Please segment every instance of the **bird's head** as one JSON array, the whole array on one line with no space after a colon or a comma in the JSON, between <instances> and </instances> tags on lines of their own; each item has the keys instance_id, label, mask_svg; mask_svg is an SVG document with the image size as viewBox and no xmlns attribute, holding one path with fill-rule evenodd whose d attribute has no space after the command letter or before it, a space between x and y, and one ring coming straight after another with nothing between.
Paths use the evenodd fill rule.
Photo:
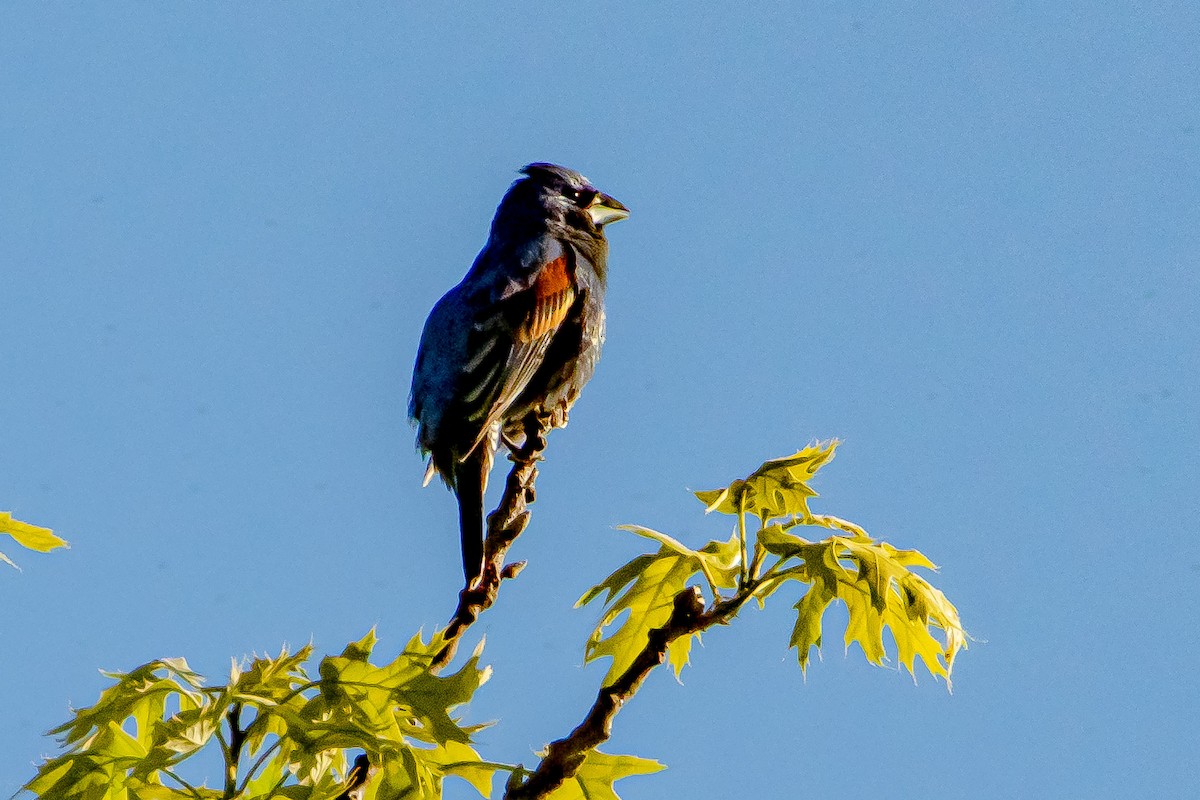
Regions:
<instances>
[{"instance_id":1,"label":"bird's head","mask_svg":"<svg viewBox=\"0 0 1200 800\"><path fill-rule=\"evenodd\" d=\"M600 233L605 225L625 219L629 216L629 210L619 201L595 188L589 180L576 171L554 164L538 162L527 165L520 171L528 177L515 183L511 194L520 194L537 204L548 219L561 222L569 226L596 234Z\"/></svg>"}]
</instances>

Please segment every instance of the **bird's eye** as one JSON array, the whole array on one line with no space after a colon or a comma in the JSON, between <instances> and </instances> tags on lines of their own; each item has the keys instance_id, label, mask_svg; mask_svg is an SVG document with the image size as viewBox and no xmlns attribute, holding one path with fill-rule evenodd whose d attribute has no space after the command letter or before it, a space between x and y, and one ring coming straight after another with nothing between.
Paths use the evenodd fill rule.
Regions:
<instances>
[{"instance_id":1,"label":"bird's eye","mask_svg":"<svg viewBox=\"0 0 1200 800\"><path fill-rule=\"evenodd\" d=\"M565 192L566 196L578 205L582 207L588 206L596 196L596 191L588 189L570 189Z\"/></svg>"}]
</instances>

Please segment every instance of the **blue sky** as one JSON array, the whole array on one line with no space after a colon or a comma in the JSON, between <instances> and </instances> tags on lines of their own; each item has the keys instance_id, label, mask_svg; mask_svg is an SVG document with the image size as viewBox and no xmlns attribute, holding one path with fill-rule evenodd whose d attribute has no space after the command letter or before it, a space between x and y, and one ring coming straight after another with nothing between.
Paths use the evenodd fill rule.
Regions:
<instances>
[{"instance_id":1,"label":"blue sky","mask_svg":"<svg viewBox=\"0 0 1200 800\"><path fill-rule=\"evenodd\" d=\"M763 4L426 4L7 3L0 32L0 507L70 539L69 553L17 556L25 571L0 573L0 793L13 792L54 744L41 735L105 685L98 672L174 655L217 677L233 657L311 641L328 653L377 624L383 650L446 620L460 577L452 497L436 486L424 490L404 407L423 316L479 251L496 203L522 163L547 159L576 167L634 211L610 232L609 339L599 371L565 429L552 435L532 525L513 553L531 564L479 626L495 676L468 710L470 720L502 720L479 740L489 757L516 762L575 726L604 671L580 664L595 610L571 610L581 591L637 552L640 543L612 526L640 522L695 543L728 535L727 520L704 518L688 491L722 484L819 437L845 440L820 480L819 510L853 519L881 538L928 553L977 642L957 663L955 689L872 667L831 639L804 681L787 646L787 602L707 635L681 685L656 674L619 718L608 751L660 758L670 769L621 784L623 798L893 794L898 797L1184 797L1199 792L1196 590L1200 590L1200 321L1200 14L1193 3Z\"/></svg>"}]
</instances>

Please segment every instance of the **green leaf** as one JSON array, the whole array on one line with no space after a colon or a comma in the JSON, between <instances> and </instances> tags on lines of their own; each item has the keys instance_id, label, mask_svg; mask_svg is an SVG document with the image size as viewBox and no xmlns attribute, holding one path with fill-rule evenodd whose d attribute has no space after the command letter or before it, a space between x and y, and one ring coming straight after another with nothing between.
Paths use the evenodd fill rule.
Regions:
<instances>
[{"instance_id":1,"label":"green leaf","mask_svg":"<svg viewBox=\"0 0 1200 800\"><path fill-rule=\"evenodd\" d=\"M469 701L475 692L491 676L490 668L478 666L481 655L479 650L457 671L448 675L434 675L429 672L429 665L437 650L431 644L424 643L418 635L409 642L404 651L389 665L378 667L356 657L339 656L328 657L321 662L321 697L325 708L336 715L332 718L352 721L363 729L397 742L407 737L434 745L454 741L465 743L470 739L470 731L459 724L451 715L453 709Z\"/></svg>"},{"instance_id":2,"label":"green leaf","mask_svg":"<svg viewBox=\"0 0 1200 800\"><path fill-rule=\"evenodd\" d=\"M607 596L603 602L606 606L625 586L638 578L656 558L654 554L645 554L635 558L614 572L602 582L592 587L583 594L575 604L575 608L580 608L589 603L601 594L607 591Z\"/></svg>"},{"instance_id":3,"label":"green leaf","mask_svg":"<svg viewBox=\"0 0 1200 800\"><path fill-rule=\"evenodd\" d=\"M126 674L104 673L117 680L116 684L103 691L98 701L94 706L77 711L74 720L52 730L51 735L64 734L64 744L72 745L80 742L90 734L104 729L110 721L120 723L130 717L147 719L151 713L142 707L149 703L154 708L165 701L165 696L174 694L199 702L198 690L203 684L203 679L189 669L183 659L161 659L145 664Z\"/></svg>"},{"instance_id":4,"label":"green leaf","mask_svg":"<svg viewBox=\"0 0 1200 800\"><path fill-rule=\"evenodd\" d=\"M723 543L711 542L699 551L687 547L669 535L639 525L618 525L618 529L632 532L660 543L665 549L694 560L714 591L720 588L734 588L737 584L741 564L739 547L730 547Z\"/></svg>"},{"instance_id":5,"label":"green leaf","mask_svg":"<svg viewBox=\"0 0 1200 800\"><path fill-rule=\"evenodd\" d=\"M158 729L156 740L156 746L182 757L188 756L204 747L215 735L230 704L227 694L223 692L218 700L207 702L192 708L183 709L165 721Z\"/></svg>"},{"instance_id":6,"label":"green leaf","mask_svg":"<svg viewBox=\"0 0 1200 800\"><path fill-rule=\"evenodd\" d=\"M111 771L96 759L72 754L60 757L43 763L37 775L22 788L33 793L41 800L66 800L104 798L110 786Z\"/></svg>"},{"instance_id":7,"label":"green leaf","mask_svg":"<svg viewBox=\"0 0 1200 800\"><path fill-rule=\"evenodd\" d=\"M298 690L313 683L302 666L312 657L312 644L300 648L295 654L290 654L285 646L276 658L262 657L255 658L247 669L235 671L229 692L232 701L267 709L286 702L297 695ZM252 749L256 749L261 742L261 736L255 742Z\"/></svg>"},{"instance_id":8,"label":"green leaf","mask_svg":"<svg viewBox=\"0 0 1200 800\"><path fill-rule=\"evenodd\" d=\"M700 641L702 635L697 632L690 635L679 636L669 643L667 653L668 661L675 675L676 680L680 680L681 674L684 667L690 665L690 653L693 640Z\"/></svg>"},{"instance_id":9,"label":"green leaf","mask_svg":"<svg viewBox=\"0 0 1200 800\"><path fill-rule=\"evenodd\" d=\"M840 540L849 559L857 563L859 571L853 586L858 596L849 591L841 593L852 613L846 636L846 645L857 641L871 660L878 664L882 657L882 627L889 627L896 642L900 662L913 676L915 658L920 657L932 675L949 679L954 657L966 642L957 611L945 596L907 568L916 566L933 569L934 565L918 551L901 551L886 543L875 544L856 540ZM931 626L943 629L946 639L945 645L937 640L930 631ZM865 595L869 607L860 602Z\"/></svg>"},{"instance_id":10,"label":"green leaf","mask_svg":"<svg viewBox=\"0 0 1200 800\"><path fill-rule=\"evenodd\" d=\"M647 643L650 630L665 624L672 613L674 597L685 588L688 581L697 571L699 565L695 560L663 548L656 557L644 562L645 566L629 588L609 603L587 643L585 650L585 663L608 656L613 659L602 684L609 685L627 670ZM606 635L604 631L623 615L625 619Z\"/></svg>"},{"instance_id":11,"label":"green leaf","mask_svg":"<svg viewBox=\"0 0 1200 800\"><path fill-rule=\"evenodd\" d=\"M457 742L448 742L425 754L426 760L437 767L441 775L458 777L470 784L482 797L487 798L491 795L493 781L497 766L482 761L476 751L468 745Z\"/></svg>"},{"instance_id":12,"label":"green leaf","mask_svg":"<svg viewBox=\"0 0 1200 800\"><path fill-rule=\"evenodd\" d=\"M13 518L9 512L0 512L0 534L6 534L10 536L20 545L28 549L45 553L57 548L69 548L69 544L64 540L58 537L49 529L32 525ZM18 569L18 565L4 553L0 552L0 561Z\"/></svg>"},{"instance_id":13,"label":"green leaf","mask_svg":"<svg viewBox=\"0 0 1200 800\"><path fill-rule=\"evenodd\" d=\"M51 790L72 771L75 766L75 759L69 756L64 756L44 762L39 769L38 774L21 788L40 797L49 796Z\"/></svg>"},{"instance_id":14,"label":"green leaf","mask_svg":"<svg viewBox=\"0 0 1200 800\"><path fill-rule=\"evenodd\" d=\"M654 760L625 755L609 755L594 749L586 753L583 762L575 776L567 780L558 788L546 796L547 800L620 800L614 788L615 782L626 777L643 774L651 774L665 769L665 765Z\"/></svg>"},{"instance_id":15,"label":"green leaf","mask_svg":"<svg viewBox=\"0 0 1200 800\"><path fill-rule=\"evenodd\" d=\"M806 548L813 546L811 542L790 532L787 527L779 524L773 524L762 527L758 532L756 540L757 544L770 553L784 559L791 557L806 558Z\"/></svg>"},{"instance_id":16,"label":"green leaf","mask_svg":"<svg viewBox=\"0 0 1200 800\"><path fill-rule=\"evenodd\" d=\"M629 530L660 542L661 546L656 554L639 556L616 571L600 584L587 591L578 603L583 604L607 592L606 607L585 648L585 663L607 656L613 658L603 684L609 685L629 667L647 644L650 630L667 624L673 610L674 599L697 573L705 574L717 587L731 587L736 581L739 546L736 535L726 542L711 542L699 551L691 549L664 535L646 528L628 526ZM670 660L677 677L687 663L691 636L678 638L671 646ZM606 634L606 630L615 624L615 629Z\"/></svg>"},{"instance_id":17,"label":"green leaf","mask_svg":"<svg viewBox=\"0 0 1200 800\"><path fill-rule=\"evenodd\" d=\"M144 781L137 778L131 778L127 784L129 800L217 800L223 796L222 792L201 787L191 790L187 790Z\"/></svg>"},{"instance_id":18,"label":"green leaf","mask_svg":"<svg viewBox=\"0 0 1200 800\"><path fill-rule=\"evenodd\" d=\"M0 534L7 534L15 539L18 544L33 551L45 553L58 548L69 548L69 543L54 534L50 529L36 526L14 519L9 512L0 512Z\"/></svg>"},{"instance_id":19,"label":"green leaf","mask_svg":"<svg viewBox=\"0 0 1200 800\"><path fill-rule=\"evenodd\" d=\"M797 648L801 669L807 668L811 648L822 644L822 616L834 598L844 602L850 614L844 638L847 647L857 642L870 662L881 665L887 660L882 630L889 628L896 643L899 663L915 677L915 662L918 657L933 676L945 678L948 684L955 654L966 646L966 638L956 609L942 593L909 568L935 569L934 565L917 550L900 550L887 543L856 536L852 538L835 536L814 544L780 530L771 530L764 539L764 546L784 559L799 558L802 565L784 570L769 578L764 597L790 579L812 584L802 599L796 604L797 618L789 644ZM933 635L934 628L942 631L943 642Z\"/></svg>"},{"instance_id":20,"label":"green leaf","mask_svg":"<svg viewBox=\"0 0 1200 800\"><path fill-rule=\"evenodd\" d=\"M830 515L809 514L801 516L800 521L804 524L824 527L830 529L843 531L855 537L866 539L870 538L863 528L846 520Z\"/></svg>"},{"instance_id":21,"label":"green leaf","mask_svg":"<svg viewBox=\"0 0 1200 800\"><path fill-rule=\"evenodd\" d=\"M285 759L278 755L269 760L247 781L244 794L246 798L266 797L280 783L287 773Z\"/></svg>"},{"instance_id":22,"label":"green leaf","mask_svg":"<svg viewBox=\"0 0 1200 800\"><path fill-rule=\"evenodd\" d=\"M802 672L806 672L811 650L815 646L819 650L822 643L822 621L824 612L836 596L836 591L831 589L824 581L818 581L812 585L803 597L795 606L797 610L797 619L788 645L796 648Z\"/></svg>"},{"instance_id":23,"label":"green leaf","mask_svg":"<svg viewBox=\"0 0 1200 800\"><path fill-rule=\"evenodd\" d=\"M378 640L375 629L373 626L363 638L356 642L348 644L341 655L346 658L354 660L364 661L368 661Z\"/></svg>"},{"instance_id":24,"label":"green leaf","mask_svg":"<svg viewBox=\"0 0 1200 800\"><path fill-rule=\"evenodd\" d=\"M156 726L161 724L164 716L167 700L171 693L169 690L165 692L155 692L148 695L145 701L135 706L132 716L135 721L138 741L145 747L151 746Z\"/></svg>"},{"instance_id":25,"label":"green leaf","mask_svg":"<svg viewBox=\"0 0 1200 800\"><path fill-rule=\"evenodd\" d=\"M695 492L696 497L706 505L706 513L714 511L737 516L741 502L745 512L766 519L790 516L811 517L807 501L818 494L807 485L817 471L832 459L839 441L831 440L807 447L790 456L767 461L744 480L733 481L729 486L714 490Z\"/></svg>"}]
</instances>

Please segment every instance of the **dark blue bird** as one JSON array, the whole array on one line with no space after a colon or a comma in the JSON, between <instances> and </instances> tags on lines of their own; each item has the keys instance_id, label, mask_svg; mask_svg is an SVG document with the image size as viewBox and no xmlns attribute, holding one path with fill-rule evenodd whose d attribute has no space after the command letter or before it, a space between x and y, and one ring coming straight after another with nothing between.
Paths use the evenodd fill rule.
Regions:
<instances>
[{"instance_id":1,"label":"dark blue bird","mask_svg":"<svg viewBox=\"0 0 1200 800\"><path fill-rule=\"evenodd\" d=\"M415 364L409 412L418 427L417 444L430 459L426 482L437 472L458 498L464 574L469 587L483 572L483 497L500 438L519 442L527 415L538 414L551 428L566 425L568 411L593 373L603 343L607 248L604 225L627 218L629 211L574 170L543 162L524 166L497 209L487 243L462 281L437 302L426 321Z\"/></svg>"}]
</instances>

